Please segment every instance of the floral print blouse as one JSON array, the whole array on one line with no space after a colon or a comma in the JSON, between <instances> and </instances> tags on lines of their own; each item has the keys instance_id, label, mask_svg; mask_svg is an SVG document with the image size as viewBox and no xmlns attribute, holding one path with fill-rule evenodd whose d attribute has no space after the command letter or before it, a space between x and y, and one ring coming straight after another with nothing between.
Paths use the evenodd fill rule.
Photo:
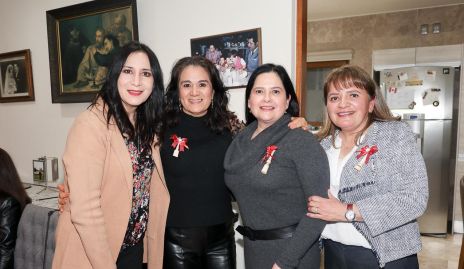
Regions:
<instances>
[{"instance_id":1,"label":"floral print blouse","mask_svg":"<svg viewBox=\"0 0 464 269\"><path fill-rule=\"evenodd\" d=\"M133 188L131 212L122 247L124 249L130 246L134 246L142 240L146 231L149 214L150 184L151 177L154 166L154 161L153 161L150 147L146 148L138 148L135 142L125 137L124 139L129 152L132 163L133 177Z\"/></svg>"}]
</instances>

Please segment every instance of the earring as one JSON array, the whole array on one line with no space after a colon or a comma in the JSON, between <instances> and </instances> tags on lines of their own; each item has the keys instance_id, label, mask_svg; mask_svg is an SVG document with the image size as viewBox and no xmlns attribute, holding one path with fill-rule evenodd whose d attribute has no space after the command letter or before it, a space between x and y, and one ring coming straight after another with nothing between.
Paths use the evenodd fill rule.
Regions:
<instances>
[{"instance_id":1,"label":"earring","mask_svg":"<svg viewBox=\"0 0 464 269\"><path fill-rule=\"evenodd\" d=\"M179 100L179 107L178 105L179 111L181 111L183 110L182 104Z\"/></svg>"},{"instance_id":2,"label":"earring","mask_svg":"<svg viewBox=\"0 0 464 269\"><path fill-rule=\"evenodd\" d=\"M214 100L212 97L211 104L211 109L215 108L214 107Z\"/></svg>"}]
</instances>

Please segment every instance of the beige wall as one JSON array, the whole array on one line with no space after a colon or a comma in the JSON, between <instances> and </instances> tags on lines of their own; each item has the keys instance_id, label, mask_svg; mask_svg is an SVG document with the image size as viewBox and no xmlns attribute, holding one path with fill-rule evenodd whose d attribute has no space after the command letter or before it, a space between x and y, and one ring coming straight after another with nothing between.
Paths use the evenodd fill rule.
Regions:
<instances>
[{"instance_id":1,"label":"beige wall","mask_svg":"<svg viewBox=\"0 0 464 269\"><path fill-rule=\"evenodd\" d=\"M0 0L0 32L3 37L0 42L0 53L25 49L31 49L32 66L35 95L35 102L0 103L0 146L10 153L23 180L28 181L32 179L32 160L44 155L58 157L62 156L68 130L76 116L87 107L90 103L52 104L51 99L47 33L46 11L86 1L87 0L59 0L37 1L24 0L8 1ZM224 12L216 12L217 0L203 0L201 5L194 1L184 0L137 0L139 39L151 47L157 53L167 83L174 61L190 54L190 38L206 36L261 27L263 62L274 62L282 65L294 76L296 37L295 39L296 0L289 1L271 0L236 0L234 6L248 6L235 14L231 20L224 19ZM231 97L231 109L237 112L240 117L244 117L244 89L234 89L230 91ZM60 178L64 177L60 161L59 168Z\"/></svg>"},{"instance_id":2,"label":"beige wall","mask_svg":"<svg viewBox=\"0 0 464 269\"><path fill-rule=\"evenodd\" d=\"M392 13L372 15L312 22L308 22L308 41L307 48L308 52L317 52L352 49L353 53L352 63L360 66L368 71L372 71L372 52L375 50L447 45L460 44L464 43L464 4L451 6ZM459 179L464 176L464 106L463 71L461 71L461 90L459 110L459 122L455 186L459 186ZM459 196L459 187L455 187L454 194L453 220L463 221L461 206L461 200ZM442 32L438 34L431 34L431 25L436 22L441 22ZM419 32L420 24L429 24L429 35L421 35ZM454 231L462 231L462 223L457 223Z\"/></svg>"},{"instance_id":3,"label":"beige wall","mask_svg":"<svg viewBox=\"0 0 464 269\"><path fill-rule=\"evenodd\" d=\"M8 37L0 40L0 53L30 48L31 52L35 94L36 101L30 102L0 104L0 146L10 153L24 182L32 179L32 160L42 155L61 157L63 151L68 130L76 116L87 107L90 103L70 104L52 104L51 100L47 34L46 11L86 1L87 0L58 0L38 1L22 0L8 1L0 0L0 34ZM174 61L190 54L190 38L206 36L261 27L262 37L262 62L273 62L283 65L294 78L296 40L295 36L296 0L289 1L273 0L235 0L233 6L242 7L239 12L233 12L229 19L225 18L223 6L214 0L203 0L200 5L197 1L183 0L137 0L139 39L151 47L157 53L167 83ZM229 106L243 119L245 109L244 89L229 90L231 97ZM242 247L237 244L237 269L243 269L244 265ZM60 161L60 178L64 177ZM243 240L237 235L237 241Z\"/></svg>"},{"instance_id":4,"label":"beige wall","mask_svg":"<svg viewBox=\"0 0 464 269\"><path fill-rule=\"evenodd\" d=\"M307 51L312 52L351 49L354 51L351 63L359 65L367 70L371 70L372 63L371 59L372 51L382 49L408 48L428 46L448 45L464 43L464 5L456 5L452 6L374 15L363 16L322 21L308 22L308 38ZM442 32L438 34L419 35L419 29L421 24L429 24L429 32L431 32L431 25L436 22L440 22L442 26Z\"/></svg>"}]
</instances>

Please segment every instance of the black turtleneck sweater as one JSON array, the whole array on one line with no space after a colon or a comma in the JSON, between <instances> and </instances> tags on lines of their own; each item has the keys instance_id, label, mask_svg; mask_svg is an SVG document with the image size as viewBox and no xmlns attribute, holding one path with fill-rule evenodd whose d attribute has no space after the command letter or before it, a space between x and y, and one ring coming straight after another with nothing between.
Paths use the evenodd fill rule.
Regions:
<instances>
[{"instance_id":1,"label":"black turtleneck sweater","mask_svg":"<svg viewBox=\"0 0 464 269\"><path fill-rule=\"evenodd\" d=\"M231 221L233 215L231 205L230 195L225 185L223 161L227 149L232 140L232 135L227 131L221 134L217 134L211 131L205 123L205 117L195 117L182 113L177 126L167 129L160 152L167 186L171 197L167 221L167 227L198 227L214 225ZM188 138L187 148L179 153L178 157L174 157L171 137L174 133L177 137Z\"/></svg>"}]
</instances>

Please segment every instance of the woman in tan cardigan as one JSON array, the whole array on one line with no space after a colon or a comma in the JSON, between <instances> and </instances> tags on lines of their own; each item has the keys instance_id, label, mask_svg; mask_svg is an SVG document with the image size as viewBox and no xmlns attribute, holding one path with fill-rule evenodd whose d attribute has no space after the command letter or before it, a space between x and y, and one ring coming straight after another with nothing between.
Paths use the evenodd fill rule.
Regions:
<instances>
[{"instance_id":1,"label":"woman in tan cardigan","mask_svg":"<svg viewBox=\"0 0 464 269\"><path fill-rule=\"evenodd\" d=\"M159 153L157 138L160 134L163 93L163 80L160 66L154 53L146 46L135 41L125 46L115 58L109 72L107 80L89 108L77 117L69 133L63 159L65 171L65 190L70 193L69 201L60 217L56 233L56 248L53 263L53 269L91 269L109 269L142 268L142 261L148 258L148 269L161 269L162 265L164 232L169 200L169 196L165 183Z\"/></svg>"}]
</instances>

